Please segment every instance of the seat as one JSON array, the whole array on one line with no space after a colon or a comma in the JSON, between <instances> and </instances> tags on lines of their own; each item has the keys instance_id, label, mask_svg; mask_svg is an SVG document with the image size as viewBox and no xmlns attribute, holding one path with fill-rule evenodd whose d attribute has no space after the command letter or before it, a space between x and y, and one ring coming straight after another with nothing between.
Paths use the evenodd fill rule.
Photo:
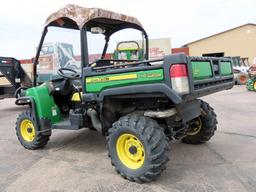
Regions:
<instances>
[{"instance_id":1,"label":"seat","mask_svg":"<svg viewBox=\"0 0 256 192\"><path fill-rule=\"evenodd\" d=\"M73 94L71 98L71 101L74 102L81 102L80 97L81 96L82 99L83 93L81 92L76 92L74 93ZM80 96L79 95L80 93Z\"/></svg>"}]
</instances>

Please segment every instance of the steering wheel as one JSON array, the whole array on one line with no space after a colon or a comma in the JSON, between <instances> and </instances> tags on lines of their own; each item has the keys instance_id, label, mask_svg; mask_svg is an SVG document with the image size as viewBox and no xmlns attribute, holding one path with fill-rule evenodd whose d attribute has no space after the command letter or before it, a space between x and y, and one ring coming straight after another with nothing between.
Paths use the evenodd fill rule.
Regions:
<instances>
[{"instance_id":1,"label":"steering wheel","mask_svg":"<svg viewBox=\"0 0 256 192\"><path fill-rule=\"evenodd\" d=\"M57 70L58 75L59 75L64 78L69 79L76 79L81 76L80 75L77 71L76 71L72 69L68 68L61 68ZM68 72L70 73L65 73Z\"/></svg>"}]
</instances>

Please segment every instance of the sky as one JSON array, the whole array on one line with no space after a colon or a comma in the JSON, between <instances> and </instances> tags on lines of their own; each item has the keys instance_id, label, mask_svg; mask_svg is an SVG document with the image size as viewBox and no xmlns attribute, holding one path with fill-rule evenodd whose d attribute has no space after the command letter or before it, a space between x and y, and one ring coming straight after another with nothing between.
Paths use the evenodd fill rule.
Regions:
<instances>
[{"instance_id":1,"label":"sky","mask_svg":"<svg viewBox=\"0 0 256 192\"><path fill-rule=\"evenodd\" d=\"M69 3L87 7L98 7L136 17L142 23L150 38L163 38L170 37L172 47L179 47L189 42L232 28L248 23L256 23L256 0L232 0L228 1L224 0L138 0L73 0L12 0L2 0L0 10L0 56L8 56L20 59L32 58L35 54L35 51L40 39L45 20L52 13Z\"/></svg>"}]
</instances>

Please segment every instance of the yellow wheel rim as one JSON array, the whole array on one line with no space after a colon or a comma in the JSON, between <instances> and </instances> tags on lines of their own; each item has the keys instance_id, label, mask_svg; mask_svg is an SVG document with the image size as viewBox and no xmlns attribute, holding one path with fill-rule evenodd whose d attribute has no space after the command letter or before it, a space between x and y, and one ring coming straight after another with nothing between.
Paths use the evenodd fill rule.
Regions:
<instances>
[{"instance_id":1,"label":"yellow wheel rim","mask_svg":"<svg viewBox=\"0 0 256 192\"><path fill-rule=\"evenodd\" d=\"M21 121L20 128L22 138L27 142L32 142L34 140L35 136L35 129L33 124L31 120L27 119L25 119Z\"/></svg>"},{"instance_id":2,"label":"yellow wheel rim","mask_svg":"<svg viewBox=\"0 0 256 192\"><path fill-rule=\"evenodd\" d=\"M193 128L192 126L191 128L187 133L187 135L192 136L197 134L201 131L202 127L202 121L200 117L199 117L195 119L194 119L192 123Z\"/></svg>"},{"instance_id":3,"label":"yellow wheel rim","mask_svg":"<svg viewBox=\"0 0 256 192\"><path fill-rule=\"evenodd\" d=\"M139 139L135 136L131 134L126 133L119 136L119 137L116 144L116 148L118 157L123 164L130 169L139 169L143 165L145 158L145 151L143 146Z\"/></svg>"}]
</instances>

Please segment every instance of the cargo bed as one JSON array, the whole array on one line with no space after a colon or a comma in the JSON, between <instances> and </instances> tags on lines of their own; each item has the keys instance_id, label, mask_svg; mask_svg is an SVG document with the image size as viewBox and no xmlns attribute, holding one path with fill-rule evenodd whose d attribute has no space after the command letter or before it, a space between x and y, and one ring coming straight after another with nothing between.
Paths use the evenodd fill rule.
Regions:
<instances>
[{"instance_id":1,"label":"cargo bed","mask_svg":"<svg viewBox=\"0 0 256 192\"><path fill-rule=\"evenodd\" d=\"M123 95L125 92L133 94L137 89L138 94L145 94L160 93L166 94L167 92L171 92L181 99L178 100L190 100L219 91L232 88L234 84L233 77L232 62L229 58L206 57L190 57L183 54L166 55L163 59L152 60L114 65L115 60L102 60L96 61L96 67L88 67L84 69L83 73L85 81L84 88L87 93L92 93L102 98L108 91L107 95L112 94ZM177 76L181 78L175 78L171 72L172 66L185 67L186 74L182 74L182 68L178 70ZM180 89L181 86L185 85L186 90ZM187 84L182 80L182 79L186 80ZM100 65L104 62L104 66Z\"/></svg>"}]
</instances>

